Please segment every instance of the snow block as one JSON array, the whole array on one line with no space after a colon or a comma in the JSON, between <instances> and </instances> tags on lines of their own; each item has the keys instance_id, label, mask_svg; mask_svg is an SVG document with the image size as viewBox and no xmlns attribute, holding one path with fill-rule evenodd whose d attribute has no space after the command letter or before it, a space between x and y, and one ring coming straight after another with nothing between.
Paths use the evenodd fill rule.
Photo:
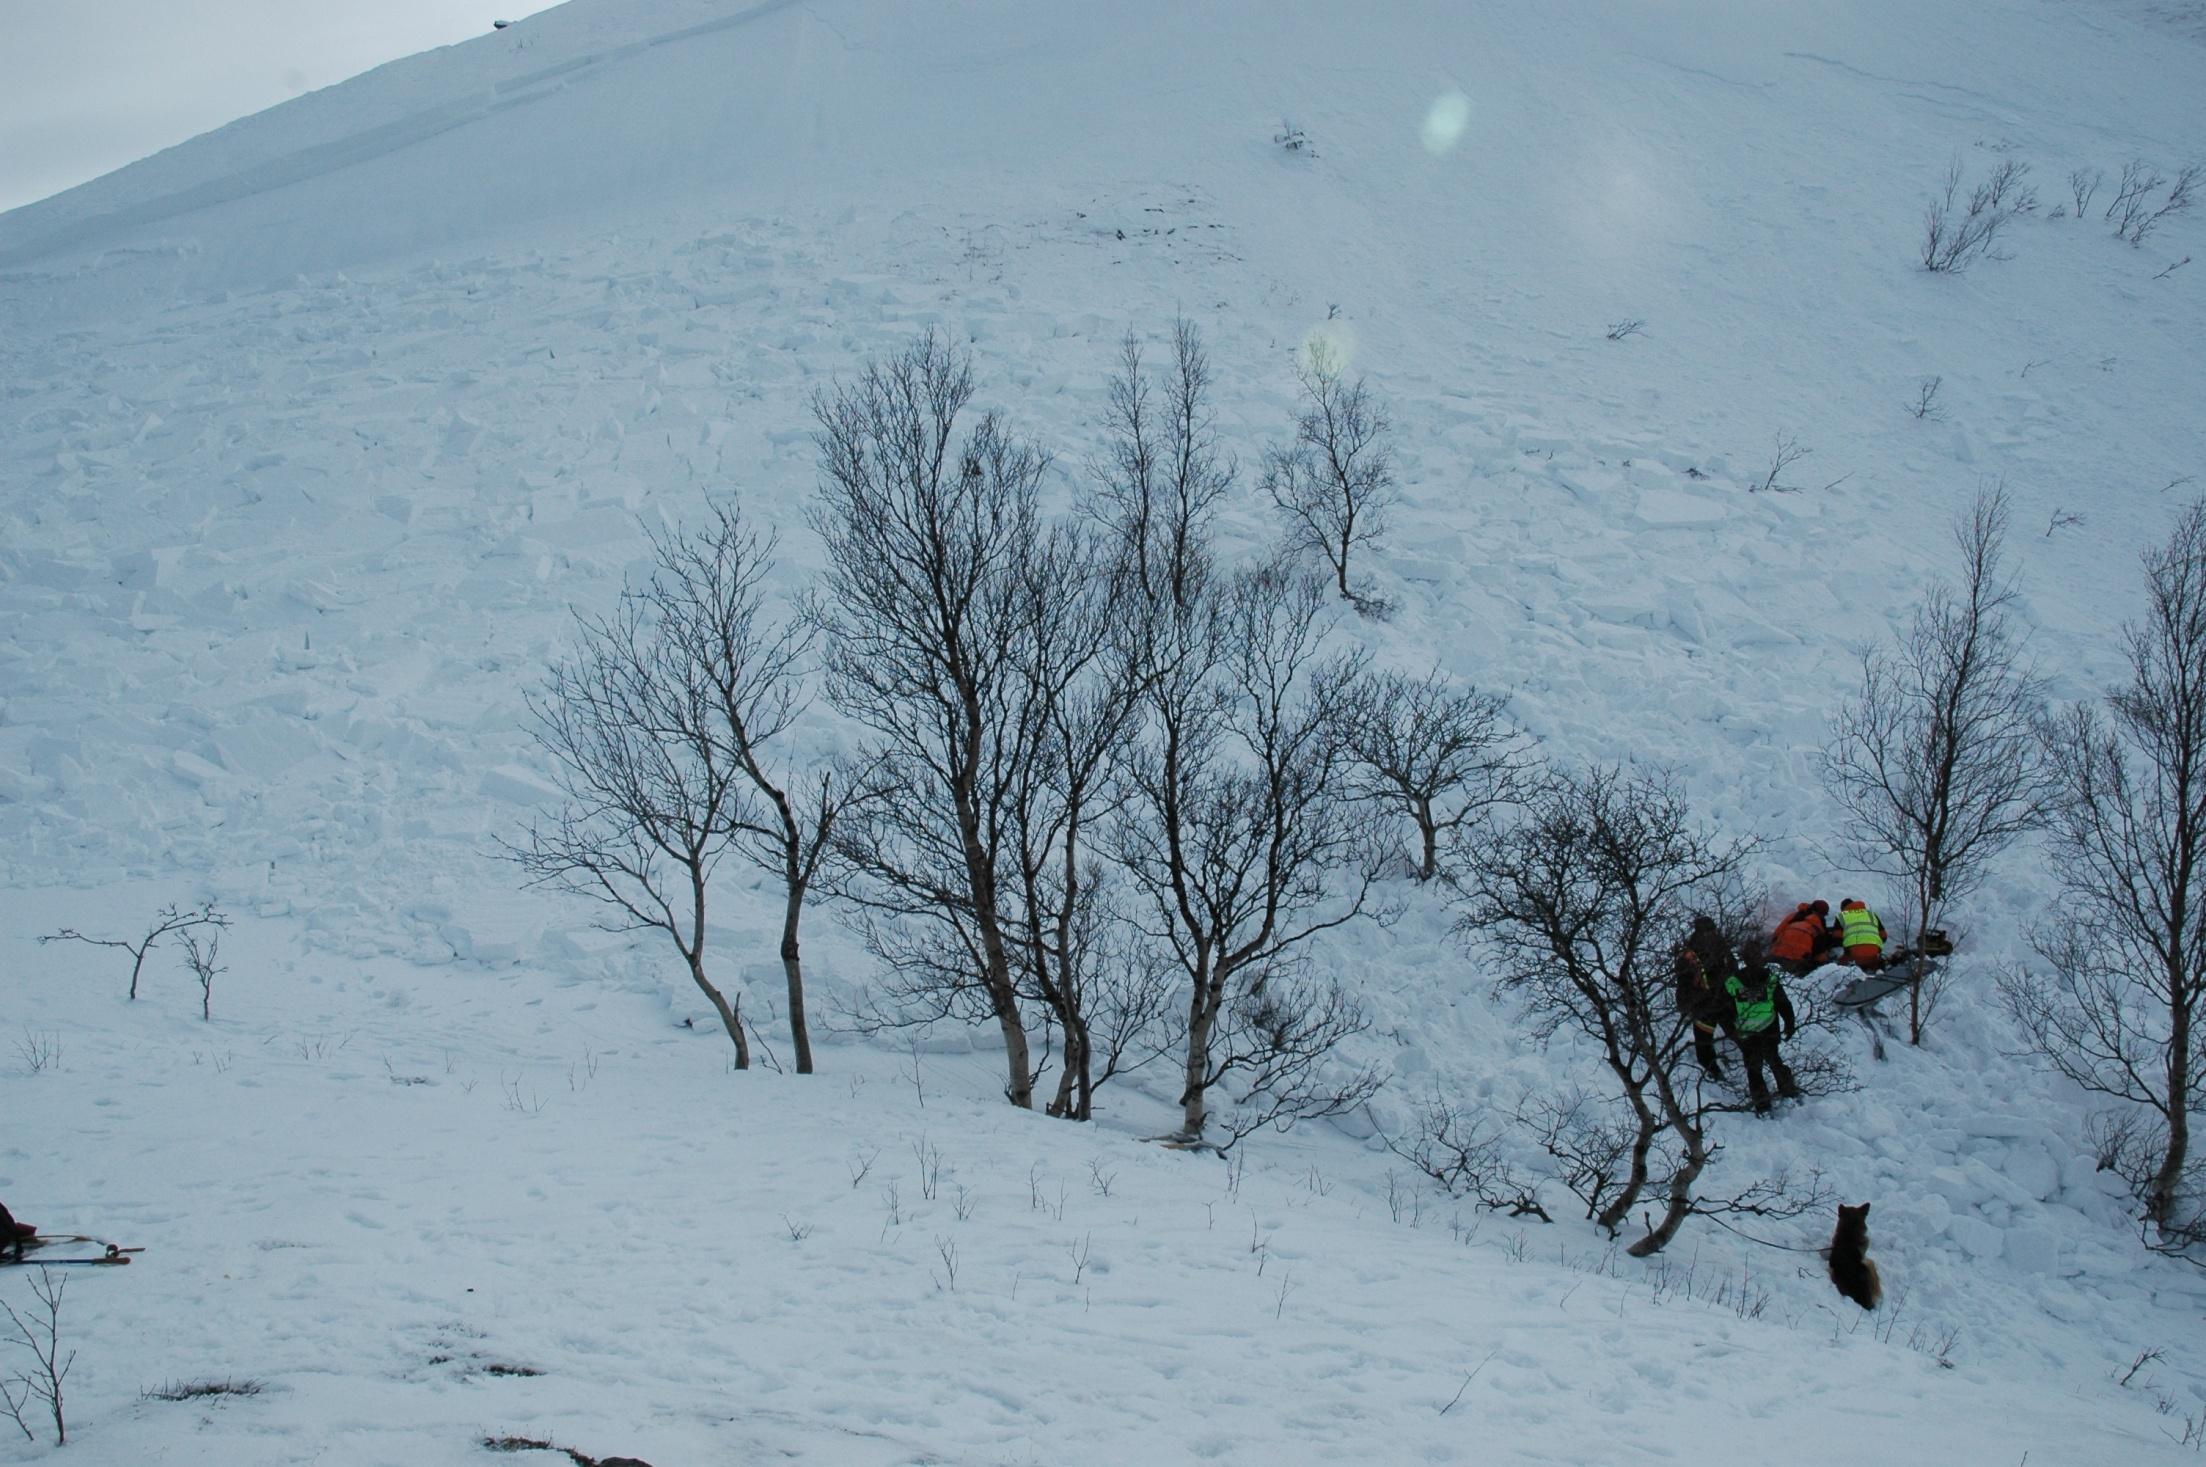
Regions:
<instances>
[{"instance_id":1,"label":"snow block","mask_svg":"<svg viewBox=\"0 0 2206 1467\"><path fill-rule=\"evenodd\" d=\"M2009 1147L2001 1169L2006 1177L2038 1200L2050 1199L2059 1191L2061 1186L2060 1168L2051 1154L2035 1142L2023 1142Z\"/></svg>"},{"instance_id":2,"label":"snow block","mask_svg":"<svg viewBox=\"0 0 2206 1467\"><path fill-rule=\"evenodd\" d=\"M242 726L223 730L212 739L215 752L227 768L247 777L266 781L321 751L322 742L318 735L298 722L280 717L259 717Z\"/></svg>"},{"instance_id":3,"label":"snow block","mask_svg":"<svg viewBox=\"0 0 2206 1467\"><path fill-rule=\"evenodd\" d=\"M2063 1249L2059 1236L2051 1229L2035 1227L2023 1227L2009 1230L2004 1236L2004 1253L2009 1265L2021 1272L2049 1275L2061 1272L2060 1266Z\"/></svg>"},{"instance_id":4,"label":"snow block","mask_svg":"<svg viewBox=\"0 0 2206 1467\"><path fill-rule=\"evenodd\" d=\"M1727 519L1727 509L1710 500L1670 489L1648 489L1641 493L1631 515L1640 527L1647 529L1685 529L1709 527L1721 524Z\"/></svg>"},{"instance_id":5,"label":"snow block","mask_svg":"<svg viewBox=\"0 0 2206 1467\"><path fill-rule=\"evenodd\" d=\"M556 803L562 798L557 790L526 769L515 765L501 765L485 773L479 785L481 793L492 798L532 807Z\"/></svg>"},{"instance_id":6,"label":"snow block","mask_svg":"<svg viewBox=\"0 0 2206 1467\"><path fill-rule=\"evenodd\" d=\"M27 802L43 789L43 781L35 781L27 772L0 762L0 802Z\"/></svg>"},{"instance_id":7,"label":"snow block","mask_svg":"<svg viewBox=\"0 0 2206 1467\"><path fill-rule=\"evenodd\" d=\"M1946 1166L1932 1169L1925 1179L1926 1190L1944 1198L1956 1213L1969 1213L1991 1196L1990 1191L1956 1167Z\"/></svg>"},{"instance_id":8,"label":"snow block","mask_svg":"<svg viewBox=\"0 0 2206 1467\"><path fill-rule=\"evenodd\" d=\"M177 547L124 553L110 558L110 577L116 585L132 590L151 590L172 578L174 564L182 552Z\"/></svg>"},{"instance_id":9,"label":"snow block","mask_svg":"<svg viewBox=\"0 0 2206 1467\"><path fill-rule=\"evenodd\" d=\"M478 940L468 928L458 923L449 923L439 930L439 937L451 947L456 958L489 966L504 967L517 963L519 959L518 945L511 942Z\"/></svg>"},{"instance_id":10,"label":"snow block","mask_svg":"<svg viewBox=\"0 0 2206 1467\"><path fill-rule=\"evenodd\" d=\"M2089 1156L2079 1154L2070 1157L2061 1168L2063 1190L2096 1191L2095 1180L2099 1171L2095 1159Z\"/></svg>"},{"instance_id":11,"label":"snow block","mask_svg":"<svg viewBox=\"0 0 2206 1467\"><path fill-rule=\"evenodd\" d=\"M2004 1250L2005 1240L2001 1231L1974 1215L1959 1215L1947 1227L1947 1235L1978 1261L1987 1261L1999 1257Z\"/></svg>"},{"instance_id":12,"label":"snow block","mask_svg":"<svg viewBox=\"0 0 2206 1467\"><path fill-rule=\"evenodd\" d=\"M1966 1133L1977 1136L2007 1140L2030 1140L2054 1150L2059 1144L2054 1131L2041 1120L2025 1116L1992 1112L1983 1112L1962 1119L1959 1124Z\"/></svg>"},{"instance_id":13,"label":"snow block","mask_svg":"<svg viewBox=\"0 0 2206 1467\"><path fill-rule=\"evenodd\" d=\"M201 757L188 751L179 751L172 756L171 769L177 776L195 787L223 779L225 771Z\"/></svg>"}]
</instances>

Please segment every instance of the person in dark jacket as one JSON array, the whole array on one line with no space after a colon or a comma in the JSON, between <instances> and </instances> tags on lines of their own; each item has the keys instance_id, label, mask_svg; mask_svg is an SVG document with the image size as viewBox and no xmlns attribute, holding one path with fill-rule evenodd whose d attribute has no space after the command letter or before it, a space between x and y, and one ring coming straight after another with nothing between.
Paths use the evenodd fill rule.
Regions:
<instances>
[{"instance_id":1,"label":"person in dark jacket","mask_svg":"<svg viewBox=\"0 0 2206 1467\"><path fill-rule=\"evenodd\" d=\"M23 1258L26 1246L36 1237L36 1228L32 1225L17 1222L4 1204L0 1204L0 1256L12 1251L17 1259Z\"/></svg>"},{"instance_id":2,"label":"person in dark jacket","mask_svg":"<svg viewBox=\"0 0 2206 1467\"><path fill-rule=\"evenodd\" d=\"M1749 951L1739 973L1727 980L1724 991L1731 1001L1730 1030L1740 1048L1753 1108L1757 1114L1768 1114L1773 1107L1764 1068L1774 1072L1780 1097L1797 1100L1801 1094L1794 1075L1781 1056L1779 1041L1792 1039L1797 1027L1796 1013L1783 987L1780 969L1762 953Z\"/></svg>"},{"instance_id":3,"label":"person in dark jacket","mask_svg":"<svg viewBox=\"0 0 2206 1467\"><path fill-rule=\"evenodd\" d=\"M1712 917L1702 915L1695 917L1691 933L1680 948L1676 960L1678 1010L1692 1023L1695 1058L1708 1078L1720 1083L1726 1079L1715 1049L1717 1027L1726 1023L1732 1005L1722 985L1736 971L1737 963L1731 946Z\"/></svg>"}]
</instances>

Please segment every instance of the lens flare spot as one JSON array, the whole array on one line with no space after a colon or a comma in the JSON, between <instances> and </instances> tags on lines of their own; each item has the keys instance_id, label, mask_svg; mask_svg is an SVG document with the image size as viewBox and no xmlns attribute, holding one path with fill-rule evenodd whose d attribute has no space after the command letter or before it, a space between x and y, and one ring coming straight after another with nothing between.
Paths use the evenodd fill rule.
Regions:
<instances>
[{"instance_id":1,"label":"lens flare spot","mask_svg":"<svg viewBox=\"0 0 2206 1467\"><path fill-rule=\"evenodd\" d=\"M1427 151L1436 156L1444 155L1455 147L1468 127L1471 109L1469 99L1460 90L1441 95L1430 107L1421 129L1422 142Z\"/></svg>"},{"instance_id":2,"label":"lens flare spot","mask_svg":"<svg viewBox=\"0 0 2206 1467\"><path fill-rule=\"evenodd\" d=\"M1337 319L1329 319L1315 325L1305 337L1297 352L1297 366L1305 373L1330 376L1344 372L1353 358L1356 344L1354 334L1348 322Z\"/></svg>"}]
</instances>

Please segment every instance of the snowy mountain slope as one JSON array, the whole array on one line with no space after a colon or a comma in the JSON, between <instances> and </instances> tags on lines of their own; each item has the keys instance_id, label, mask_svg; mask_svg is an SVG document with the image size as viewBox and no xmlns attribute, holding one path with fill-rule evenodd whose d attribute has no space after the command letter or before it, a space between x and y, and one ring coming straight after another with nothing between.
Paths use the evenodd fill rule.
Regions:
<instances>
[{"instance_id":1,"label":"snowy mountain slope","mask_svg":"<svg viewBox=\"0 0 2206 1467\"><path fill-rule=\"evenodd\" d=\"M1622 1462L1688 1456L1714 1463L1895 1461L2118 1463L2176 1459L2146 1390L2118 1391L2061 1326L2033 1325L2030 1349L1988 1364L1965 1331L1941 1370L1945 1321L1909 1308L1867 1317L1829 1295L1812 1258L1723 1246L1720 1234L1653 1269L1620 1263L1582 1228L1509 1223L1401 1190L1397 1218L1365 1158L1312 1131L1253 1145L1242 1167L1132 1142L1114 1125L1079 1134L1002 1105L983 1061L835 1047L816 1083L730 1078L711 1036L670 1028L639 1000L570 986L486 1004L474 982L388 960L350 962L301 951L280 921L242 925L210 1027L167 977L120 1022L107 955L61 953L22 986L62 1048L58 1069L4 1077L9 1107L68 1135L66 1158L9 1157L9 1195L37 1194L45 1222L84 1220L149 1249L129 1270L73 1277L67 1304L81 1347L69 1459L117 1463L484 1464L483 1437L517 1435L665 1464L786 1459L846 1467L1077 1462ZM199 1379L262 1381L258 1396L177 1403L138 1392ZM12 925L48 921L36 900L9 894L0 910ZM1880 1230L1897 1286L1917 1266Z\"/></svg>"},{"instance_id":2,"label":"snowy mountain slope","mask_svg":"<svg viewBox=\"0 0 2206 1467\"><path fill-rule=\"evenodd\" d=\"M279 108L0 221L0 839L27 1024L69 1032L67 1068L5 1081L76 1144L6 1149L0 1191L183 1235L183 1178L153 1182L76 1117L113 1098L156 1055L176 1067L178 1157L235 1122L166 1017L114 1012L100 963L29 939L65 922L105 931L166 900L210 894L250 918L270 996L233 1009L237 1049L369 1026L388 1050L558 1075L594 1039L646 1054L688 999L658 951L593 935L584 912L523 894L490 850L540 796L520 721L568 605L604 606L644 549L635 514L678 516L730 489L782 531L789 589L811 568L809 393L930 325L973 345L988 400L1059 451L1059 493L1075 493L1118 337L1194 319L1218 367L1220 421L1247 464L1290 420L1290 351L1316 331L1344 344L1396 417L1408 505L1372 567L1399 616L1343 630L1383 660L1514 688L1518 713L1564 756L1671 762L1726 829L1769 836L1772 891L1836 891L1812 761L1856 641L1884 634L1947 559L1942 526L1982 479L2006 479L2036 641L2065 695L2105 679L2135 562L2206 459L2198 267L2153 277L2206 240L2193 218L2132 251L2098 219L2023 220L2003 261L1951 279L1912 268L1919 208L1949 159L2030 161L2050 212L2071 166L2185 162L2206 134L2206 53L2099 5L1422 7L579 3ZM1848 1197L1874 1197L1882 1256L1933 1333L1961 1329L1960 1369L1903 1382L1898 1430L1962 1409L2009 1420L2043 1462L2064 1443L2019 1401L2074 1398L2069 1460L2131 1460L2165 1423L2105 1377L2142 1347L2196 1341L2198 1288L2130 1243L2119 1204L2076 1159L2081 1110L2030 1070L1980 1001L2047 886L2017 859L1972 922L1966 999L1930 1051L1864 1069L1865 1091L1727 1140L1727 1167L1814 1161ZM1432 1079L1508 1097L1567 1063L1530 1052L1430 905L1333 948L1378 1018L1364 1051L1400 1075L1382 1122ZM1325 1257L1367 1250L1387 1164L1323 1135L1258 1156L1278 1181L1304 1152L1356 1196ZM828 1121L761 1075L731 1082L706 1052L668 1083L684 1109L770 1107L799 1153ZM768 913L730 883L716 943L762 1007L776 991ZM547 1106L541 1147L637 1150L641 1096L586 1120ZM371 1242L351 1234L326 1324L382 1338ZM503 1122L489 1095L440 1085L418 1100L464 1158ZM346 1151L330 1169L411 1210L407 1151ZM1654 1386L1616 1385L1616 1421L1568 1418L1595 1443L1649 1432ZM308 1020L274 995L362 966L383 976ZM1812 447L1797 494L1751 494L1780 432ZM815 918L824 989L861 981L862 960ZM865 1096L884 1137L934 1123L879 1082ZM1598 1352L1537 1355L1558 1379L1635 1379ZM1775 1279L1776 1310L1797 1322L1831 1301L1814 1276ZM1245 481L1228 523L1243 547L1272 533L1270 509ZM120 1411L153 1362L130 1356L89 1397ZM639 1175L620 1162L564 1174L570 1188L628 1193ZM1728 1270L1785 1258L1709 1232L1701 1245ZM285 1107L320 1095L305 1064L260 1079ZM1788 1433L1829 1431L1835 1406L1773 1403ZM990 1187L1015 1191L1028 1154L988 1141ZM1941 374L1946 420L1911 420L1905 400ZM1107 1129L1143 1135L1148 1099L1129 1088ZM1356 1325L1344 1297L1313 1325L1309 1349ZM1538 1252L1591 1250L1582 1229L1535 1230ZM174 1308L210 1286L197 1261L174 1274ZM882 1080L884 1059L841 1048L834 1067ZM888 1349L907 1379L927 1360L918 1335ZM1095 1408L1125 1443L1142 1418L1125 1404ZM1516 1320L1489 1279L1463 1307ZM1542 1310L1575 1282L1541 1259ZM1113 1328L1104 1355L1141 1355L1140 1332ZM827 1306L877 1307L863 1275ZM1528 1454L1552 1419L1501 1438ZM710 1227L682 1202L667 1236ZM738 1210L771 1235L780 1202ZM1719 1410L1725 1451L1753 1441ZM1012 1123L976 1109L958 1134ZM1293 124L1316 157L1274 143Z\"/></svg>"}]
</instances>

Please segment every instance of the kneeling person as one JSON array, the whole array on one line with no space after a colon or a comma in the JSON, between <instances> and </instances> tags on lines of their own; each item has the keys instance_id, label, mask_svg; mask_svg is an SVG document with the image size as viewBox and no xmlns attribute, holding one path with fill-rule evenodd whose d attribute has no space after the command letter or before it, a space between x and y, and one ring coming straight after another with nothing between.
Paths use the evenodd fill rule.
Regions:
<instances>
[{"instance_id":1,"label":"kneeling person","mask_svg":"<svg viewBox=\"0 0 2206 1467\"><path fill-rule=\"evenodd\" d=\"M1769 956L1795 976L1803 976L1833 956L1839 945L1838 928L1828 920L1829 903L1819 900L1800 904L1776 928L1769 946Z\"/></svg>"},{"instance_id":2,"label":"kneeling person","mask_svg":"<svg viewBox=\"0 0 2206 1467\"><path fill-rule=\"evenodd\" d=\"M1863 972L1875 973L1884 966L1884 950L1888 937L1882 919L1858 899L1846 899L1841 905L1839 916L1841 942L1848 960Z\"/></svg>"}]
</instances>

